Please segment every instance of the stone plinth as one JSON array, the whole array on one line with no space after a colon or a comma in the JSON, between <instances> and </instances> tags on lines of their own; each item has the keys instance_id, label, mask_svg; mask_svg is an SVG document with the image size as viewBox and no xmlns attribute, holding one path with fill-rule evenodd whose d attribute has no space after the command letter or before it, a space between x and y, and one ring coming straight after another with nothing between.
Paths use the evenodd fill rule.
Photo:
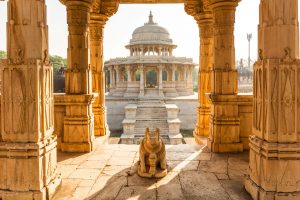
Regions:
<instances>
[{"instance_id":1,"label":"stone plinth","mask_svg":"<svg viewBox=\"0 0 300 200\"><path fill-rule=\"evenodd\" d=\"M65 95L61 96L60 103L65 105L65 109L66 114L64 117L64 130L62 138L61 149L62 151L71 152L89 152L93 150L94 130L93 124L94 120L94 116L92 110L92 103L95 98L95 95Z\"/></svg>"},{"instance_id":2,"label":"stone plinth","mask_svg":"<svg viewBox=\"0 0 300 200\"><path fill-rule=\"evenodd\" d=\"M251 195L254 200L263 199L293 200L299 200L300 198L299 190L300 186L300 172L299 168L300 164L299 155L300 147L300 143L293 143L285 144L266 142L255 136L251 136L250 139L250 162L249 175L245 181L245 188Z\"/></svg>"},{"instance_id":3,"label":"stone plinth","mask_svg":"<svg viewBox=\"0 0 300 200\"><path fill-rule=\"evenodd\" d=\"M218 95L216 96L212 95L208 95L209 100L212 102L210 122L212 126L211 125L210 131L210 135L208 139L208 147L214 152L238 152L248 148L248 137L251 132L252 112L252 95Z\"/></svg>"}]
</instances>

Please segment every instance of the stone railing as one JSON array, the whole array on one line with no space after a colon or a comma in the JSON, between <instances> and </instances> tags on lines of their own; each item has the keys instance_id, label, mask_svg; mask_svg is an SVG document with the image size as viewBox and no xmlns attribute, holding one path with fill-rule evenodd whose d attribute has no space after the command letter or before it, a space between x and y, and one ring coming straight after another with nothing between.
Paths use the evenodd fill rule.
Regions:
<instances>
[{"instance_id":1,"label":"stone railing","mask_svg":"<svg viewBox=\"0 0 300 200\"><path fill-rule=\"evenodd\" d=\"M130 81L132 82L127 82L127 88L139 88L140 86L140 82L138 81Z\"/></svg>"},{"instance_id":2,"label":"stone railing","mask_svg":"<svg viewBox=\"0 0 300 200\"><path fill-rule=\"evenodd\" d=\"M163 88L175 88L175 82L169 81L163 81Z\"/></svg>"},{"instance_id":3,"label":"stone railing","mask_svg":"<svg viewBox=\"0 0 300 200\"><path fill-rule=\"evenodd\" d=\"M186 88L187 87L187 83L184 81L176 81L175 85L176 83L176 88Z\"/></svg>"},{"instance_id":4,"label":"stone railing","mask_svg":"<svg viewBox=\"0 0 300 200\"><path fill-rule=\"evenodd\" d=\"M244 148L244 150L248 150L249 148L249 134L250 136L252 132L252 128L253 106L253 95L251 94L239 94L235 97L238 97L234 100L237 102L240 121L240 140L243 144ZM54 134L56 134L58 139L57 140L58 143L57 148L59 151L61 148L61 139L64 133L64 120L65 112L64 93L55 93L54 96Z\"/></svg>"}]
</instances>

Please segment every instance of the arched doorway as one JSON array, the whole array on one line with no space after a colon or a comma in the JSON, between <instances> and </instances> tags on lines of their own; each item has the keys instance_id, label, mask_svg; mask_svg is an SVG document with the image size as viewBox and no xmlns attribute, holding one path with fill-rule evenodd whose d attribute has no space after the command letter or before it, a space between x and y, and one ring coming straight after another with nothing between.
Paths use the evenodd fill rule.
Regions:
<instances>
[{"instance_id":1,"label":"arched doorway","mask_svg":"<svg viewBox=\"0 0 300 200\"><path fill-rule=\"evenodd\" d=\"M147 71L146 74L146 88L156 88L157 86L157 74L156 70L149 70L151 71Z\"/></svg>"}]
</instances>

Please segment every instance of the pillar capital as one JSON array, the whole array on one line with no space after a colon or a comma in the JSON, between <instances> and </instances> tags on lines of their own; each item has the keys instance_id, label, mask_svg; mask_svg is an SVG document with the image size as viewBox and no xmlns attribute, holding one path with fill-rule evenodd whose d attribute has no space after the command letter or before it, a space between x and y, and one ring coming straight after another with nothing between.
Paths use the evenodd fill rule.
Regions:
<instances>
[{"instance_id":1,"label":"pillar capital","mask_svg":"<svg viewBox=\"0 0 300 200\"><path fill-rule=\"evenodd\" d=\"M131 66L129 65L125 65L125 69L129 71L131 71Z\"/></svg>"},{"instance_id":2,"label":"pillar capital","mask_svg":"<svg viewBox=\"0 0 300 200\"><path fill-rule=\"evenodd\" d=\"M166 67L163 65L159 65L158 64L157 69L162 70Z\"/></svg>"},{"instance_id":3,"label":"pillar capital","mask_svg":"<svg viewBox=\"0 0 300 200\"><path fill-rule=\"evenodd\" d=\"M144 66L143 65L139 65L138 68L140 70L144 70Z\"/></svg>"},{"instance_id":4,"label":"pillar capital","mask_svg":"<svg viewBox=\"0 0 300 200\"><path fill-rule=\"evenodd\" d=\"M242 0L210 0L210 2L208 4L209 8L213 9L227 7L231 7L235 9L238 5L238 3Z\"/></svg>"}]
</instances>

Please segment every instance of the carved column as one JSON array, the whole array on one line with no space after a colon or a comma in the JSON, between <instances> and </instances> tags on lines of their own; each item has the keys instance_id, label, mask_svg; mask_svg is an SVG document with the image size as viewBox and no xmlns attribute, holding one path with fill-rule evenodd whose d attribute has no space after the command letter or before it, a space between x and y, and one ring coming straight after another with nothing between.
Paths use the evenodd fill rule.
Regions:
<instances>
[{"instance_id":1,"label":"carved column","mask_svg":"<svg viewBox=\"0 0 300 200\"><path fill-rule=\"evenodd\" d=\"M66 0L64 3L67 9L67 19L69 35L68 38L68 64L66 74L66 94L65 98L66 108L66 115L64 118L64 136L63 134L61 149L66 152L89 152L93 150L94 130L94 115L92 111L92 102L94 99L92 92L92 72L90 68L89 59L89 26L91 3L89 0L82 1L76 0Z\"/></svg>"},{"instance_id":2,"label":"carved column","mask_svg":"<svg viewBox=\"0 0 300 200\"><path fill-rule=\"evenodd\" d=\"M237 71L235 67L234 29L235 19L235 13L239 0L225 0L221 1L217 0L213 0L209 3L212 10L213 18L213 29L214 33L213 40L214 45L213 52L213 63L214 63L212 71L212 92L208 96L211 103L210 126L208 141L207 146L214 152L234 152L243 151L243 144L240 140L240 120L238 111L237 92Z\"/></svg>"},{"instance_id":3,"label":"carved column","mask_svg":"<svg viewBox=\"0 0 300 200\"><path fill-rule=\"evenodd\" d=\"M144 78L144 68L142 64L140 67L139 65L140 77L140 90L139 97L143 97L144 95L144 85L145 87Z\"/></svg>"},{"instance_id":4,"label":"carved column","mask_svg":"<svg viewBox=\"0 0 300 200\"><path fill-rule=\"evenodd\" d=\"M198 75L198 99L197 122L196 127L194 131L194 135L195 139L198 143L201 143L199 136L209 136L209 126L210 108L210 104L206 96L206 94L211 92L211 74L213 62L213 25L212 14L209 10L205 12L201 13L195 17L197 21L199 27L200 43L200 63Z\"/></svg>"},{"instance_id":5,"label":"carved column","mask_svg":"<svg viewBox=\"0 0 300 200\"><path fill-rule=\"evenodd\" d=\"M1 88L0 153L0 199L36 199L43 200L51 198L61 182L60 176L57 173L57 136L53 135L54 127L53 75L53 70L52 66L49 62L48 51L48 32L46 8L45 1L27 0L8 0L7 44L7 59L0 60Z\"/></svg>"},{"instance_id":6,"label":"carved column","mask_svg":"<svg viewBox=\"0 0 300 200\"><path fill-rule=\"evenodd\" d=\"M109 67L110 77L110 88L114 88L114 82L115 84L114 78L114 74L113 76L114 71L113 73L113 67L111 66Z\"/></svg>"},{"instance_id":7,"label":"carved column","mask_svg":"<svg viewBox=\"0 0 300 200\"><path fill-rule=\"evenodd\" d=\"M93 104L93 111L95 118L94 128L94 132L95 136L103 136L110 133L109 131L106 119L105 95L105 74L103 62L103 34L105 22L109 19L105 15L99 14L92 12L91 15L90 23L89 27L90 31L90 58L91 66L93 70L93 93L97 93L98 96Z\"/></svg>"},{"instance_id":8,"label":"carved column","mask_svg":"<svg viewBox=\"0 0 300 200\"><path fill-rule=\"evenodd\" d=\"M187 77L187 66L183 65L182 68L183 66L183 80L185 83L186 85Z\"/></svg>"},{"instance_id":9,"label":"carved column","mask_svg":"<svg viewBox=\"0 0 300 200\"><path fill-rule=\"evenodd\" d=\"M246 189L251 195L254 200L269 199L280 199L293 200L300 199L300 161L299 157L300 147L300 73L299 47L298 14L298 0L275 1L271 0L265 0L260 2L260 17L258 29L259 35L259 59L254 66L254 95L253 118L253 134L250 138L250 150L249 175L245 182Z\"/></svg>"},{"instance_id":10,"label":"carved column","mask_svg":"<svg viewBox=\"0 0 300 200\"><path fill-rule=\"evenodd\" d=\"M119 66L115 65L117 66L114 66L114 67L116 74L115 73L116 77L115 75L116 82L116 86L117 88L119 81L120 83L120 70Z\"/></svg>"},{"instance_id":11,"label":"carved column","mask_svg":"<svg viewBox=\"0 0 300 200\"><path fill-rule=\"evenodd\" d=\"M127 77L127 81L130 82L132 81L131 72L131 67L132 66L128 65L124 68L126 68Z\"/></svg>"},{"instance_id":12,"label":"carved column","mask_svg":"<svg viewBox=\"0 0 300 200\"><path fill-rule=\"evenodd\" d=\"M160 65L156 68L158 68L158 78L159 76L158 80L159 84L158 86L159 92L159 96L162 97L164 96L163 92L162 73L163 67L164 66Z\"/></svg>"},{"instance_id":13,"label":"carved column","mask_svg":"<svg viewBox=\"0 0 300 200\"><path fill-rule=\"evenodd\" d=\"M176 81L175 80L175 78L176 66L174 65L172 65L172 70L171 68L172 74L172 82Z\"/></svg>"}]
</instances>

